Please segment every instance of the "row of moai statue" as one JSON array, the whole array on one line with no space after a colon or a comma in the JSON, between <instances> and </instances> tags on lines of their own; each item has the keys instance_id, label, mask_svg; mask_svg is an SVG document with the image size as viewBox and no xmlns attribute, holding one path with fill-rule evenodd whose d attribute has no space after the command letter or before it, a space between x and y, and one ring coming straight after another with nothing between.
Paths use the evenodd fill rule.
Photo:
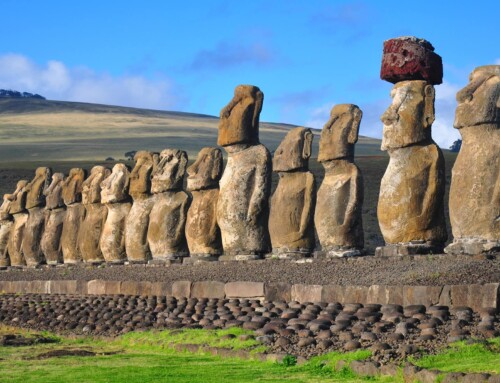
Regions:
<instances>
[{"instance_id":1,"label":"row of moai statue","mask_svg":"<svg viewBox=\"0 0 500 383\"><path fill-rule=\"evenodd\" d=\"M335 105L321 133L318 158L325 170L325 177L317 192L314 176L308 169L313 137L311 129L297 128L290 130L271 158L269 151L259 142L259 118L263 103L263 93L255 86L239 85L230 104L221 110L218 143L229 154L224 172L221 149L204 147L190 168L185 151L168 149L158 153L143 151L136 153L133 171L120 162L110 170L102 166L95 166L86 179L83 169L72 169L66 179L62 173L51 174L50 168L38 168L32 182L20 181L14 193L5 196L0 209L0 266L14 266L86 262L90 263L163 262L261 259L265 255L294 259L312 255L327 258L363 255L364 241L362 220L363 178L354 161L354 146L357 141L362 112L355 104ZM434 120L434 86L442 81L442 60L426 40L406 37L385 41L381 77L395 84L391 92L393 101L382 117L384 127L382 149L389 152L390 162L381 183L378 210L379 223L386 245L375 250L378 255L394 255L442 253L447 237L444 210L444 191L445 183L443 154L431 138L431 127ZM458 105L454 124L463 137L462 148L454 166L450 192L450 215L454 240L444 251L455 254L500 251L500 65L475 68L467 86L457 94ZM271 199L271 170L279 174L279 182ZM315 252L315 230L322 248ZM182 188L186 169L188 174L186 192Z\"/></svg>"}]
</instances>

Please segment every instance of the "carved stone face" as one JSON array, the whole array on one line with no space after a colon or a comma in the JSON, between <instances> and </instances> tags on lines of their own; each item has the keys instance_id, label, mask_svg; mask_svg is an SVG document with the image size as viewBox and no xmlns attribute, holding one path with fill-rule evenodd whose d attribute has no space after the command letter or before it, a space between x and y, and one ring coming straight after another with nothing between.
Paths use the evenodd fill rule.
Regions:
<instances>
[{"instance_id":1,"label":"carved stone face","mask_svg":"<svg viewBox=\"0 0 500 383\"><path fill-rule=\"evenodd\" d=\"M235 88L234 97L221 111L220 116L218 140L218 145L225 147L226 146L238 144L249 144L254 145L259 143L259 119L262 108L264 95L258 87L250 85L240 85Z\"/></svg>"},{"instance_id":2,"label":"carved stone face","mask_svg":"<svg viewBox=\"0 0 500 383\"><path fill-rule=\"evenodd\" d=\"M384 124L382 145L381 149L384 150L401 148L431 139L431 127L435 117L434 112L434 106L435 92L433 86L422 80L416 80L412 81L403 81L395 84L391 91L392 103L382 116L381 120Z\"/></svg>"},{"instance_id":3,"label":"carved stone face","mask_svg":"<svg viewBox=\"0 0 500 383\"><path fill-rule=\"evenodd\" d=\"M51 174L51 169L46 167L40 167L36 169L36 170L34 179L26 186L27 194L26 204L26 208L30 209L34 207L43 206L45 202L45 197L43 193L44 189L50 184Z\"/></svg>"},{"instance_id":4,"label":"carved stone face","mask_svg":"<svg viewBox=\"0 0 500 383\"><path fill-rule=\"evenodd\" d=\"M12 218L10 213L9 212L11 204L14 198L14 194L4 194L2 203L0 206L0 220L9 220Z\"/></svg>"},{"instance_id":5,"label":"carved stone face","mask_svg":"<svg viewBox=\"0 0 500 383\"><path fill-rule=\"evenodd\" d=\"M134 157L135 165L131 173L130 178L129 194L133 196L138 195L146 195L150 193L151 185L151 176L153 169L156 165L158 161L158 153L154 153L146 151L138 151Z\"/></svg>"},{"instance_id":6,"label":"carved stone face","mask_svg":"<svg viewBox=\"0 0 500 383\"><path fill-rule=\"evenodd\" d=\"M64 173L54 173L52 176L52 181L49 186L45 188L44 193L46 197L46 205L47 209L55 209L59 207L64 207L64 202L62 196L62 192L64 177Z\"/></svg>"},{"instance_id":7,"label":"carved stone face","mask_svg":"<svg viewBox=\"0 0 500 383\"><path fill-rule=\"evenodd\" d=\"M223 163L221 149L207 147L202 149L201 149L195 162L187 170L188 175L187 182L187 189L191 191L206 189L215 187L217 186L222 174Z\"/></svg>"},{"instance_id":8,"label":"carved stone face","mask_svg":"<svg viewBox=\"0 0 500 383\"><path fill-rule=\"evenodd\" d=\"M107 168L99 165L93 167L89 176L82 184L82 203L86 204L101 203L101 184L103 180L111 174L111 171Z\"/></svg>"},{"instance_id":9,"label":"carved stone face","mask_svg":"<svg viewBox=\"0 0 500 383\"><path fill-rule=\"evenodd\" d=\"M26 207L26 199L27 193L26 186L28 185L28 181L24 180L17 182L16 189L13 194L12 200L9 211L10 214L15 214L20 213L25 211Z\"/></svg>"},{"instance_id":10,"label":"carved stone face","mask_svg":"<svg viewBox=\"0 0 500 383\"><path fill-rule=\"evenodd\" d=\"M172 149L165 149L160 154L160 160L156 168L153 172L152 181L152 193L160 193L172 190L178 190L182 188L183 180L188 160L186 152L184 151Z\"/></svg>"},{"instance_id":11,"label":"carved stone face","mask_svg":"<svg viewBox=\"0 0 500 383\"><path fill-rule=\"evenodd\" d=\"M72 204L81 202L82 185L85 178L85 171L81 168L72 168L69 173L63 184L63 190L62 192L64 203L68 206Z\"/></svg>"},{"instance_id":12,"label":"carved stone face","mask_svg":"<svg viewBox=\"0 0 500 383\"><path fill-rule=\"evenodd\" d=\"M458 129L464 127L473 126L481 124L497 124L499 127L500 119L500 65L492 65L490 66L484 66L476 68L471 74L469 80L469 84L457 93L457 98L458 104L455 116L454 127Z\"/></svg>"},{"instance_id":13,"label":"carved stone face","mask_svg":"<svg viewBox=\"0 0 500 383\"><path fill-rule=\"evenodd\" d=\"M129 199L128 188L129 190L129 185L130 173L126 165L117 162L114 166L110 175L101 182L101 203L115 203L125 201Z\"/></svg>"},{"instance_id":14,"label":"carved stone face","mask_svg":"<svg viewBox=\"0 0 500 383\"><path fill-rule=\"evenodd\" d=\"M323 128L319 144L319 150L318 161L323 162L343 158L352 158L354 155L354 144L357 142L360 123L362 116L362 112L359 107L353 104L340 104L333 107L330 114L330 118Z\"/></svg>"},{"instance_id":15,"label":"carved stone face","mask_svg":"<svg viewBox=\"0 0 500 383\"><path fill-rule=\"evenodd\" d=\"M310 129L300 127L290 130L288 133L275 151L273 161L273 171L278 172L283 172L292 171L298 169L308 170L308 160L311 156L311 152L313 139L313 135Z\"/></svg>"}]
</instances>

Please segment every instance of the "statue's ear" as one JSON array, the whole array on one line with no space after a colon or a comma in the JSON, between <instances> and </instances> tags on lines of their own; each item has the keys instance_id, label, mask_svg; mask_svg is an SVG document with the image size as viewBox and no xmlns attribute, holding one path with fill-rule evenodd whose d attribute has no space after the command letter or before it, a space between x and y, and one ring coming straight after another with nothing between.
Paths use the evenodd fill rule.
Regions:
<instances>
[{"instance_id":1,"label":"statue's ear","mask_svg":"<svg viewBox=\"0 0 500 383\"><path fill-rule=\"evenodd\" d=\"M435 96L435 88L431 85L426 85L424 89L424 128L427 128L431 126L435 119L435 110L434 106Z\"/></svg>"},{"instance_id":2,"label":"statue's ear","mask_svg":"<svg viewBox=\"0 0 500 383\"><path fill-rule=\"evenodd\" d=\"M212 153L213 161L211 173L211 177L214 181L215 180L219 179L222 173L222 168L223 164L222 153L220 149L216 149L212 151Z\"/></svg>"},{"instance_id":3,"label":"statue's ear","mask_svg":"<svg viewBox=\"0 0 500 383\"><path fill-rule=\"evenodd\" d=\"M310 129L307 129L304 134L304 140L302 154L302 158L305 160L309 159L311 155L312 150L313 134Z\"/></svg>"},{"instance_id":4,"label":"statue's ear","mask_svg":"<svg viewBox=\"0 0 500 383\"><path fill-rule=\"evenodd\" d=\"M348 143L351 144L355 144L358 140L359 128L363 113L362 112L357 106L353 111L353 119L352 123L351 128L348 135Z\"/></svg>"}]
</instances>

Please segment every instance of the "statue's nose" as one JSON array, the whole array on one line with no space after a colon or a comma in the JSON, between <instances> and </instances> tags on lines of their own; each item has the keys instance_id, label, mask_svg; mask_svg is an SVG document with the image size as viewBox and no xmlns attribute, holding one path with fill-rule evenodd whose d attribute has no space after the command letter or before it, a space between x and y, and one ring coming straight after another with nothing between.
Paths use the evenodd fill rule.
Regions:
<instances>
[{"instance_id":1,"label":"statue's nose","mask_svg":"<svg viewBox=\"0 0 500 383\"><path fill-rule=\"evenodd\" d=\"M389 107L383 114L381 117L381 121L385 124L388 125L392 123L398 119L397 113L395 111L393 107Z\"/></svg>"}]
</instances>

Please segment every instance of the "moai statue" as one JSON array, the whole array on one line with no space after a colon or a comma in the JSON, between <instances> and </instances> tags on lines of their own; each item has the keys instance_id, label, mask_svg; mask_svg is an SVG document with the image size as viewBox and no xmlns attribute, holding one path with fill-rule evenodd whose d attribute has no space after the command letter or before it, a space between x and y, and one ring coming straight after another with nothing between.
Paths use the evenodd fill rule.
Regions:
<instances>
[{"instance_id":1,"label":"moai statue","mask_svg":"<svg viewBox=\"0 0 500 383\"><path fill-rule=\"evenodd\" d=\"M186 152L180 150L166 149L160 153L160 160L153 173L151 191L154 195L154 204L150 216L147 237L152 256L152 263L177 263L182 261L182 257L188 256L188 251L185 234L186 217L190 202L190 196L182 189L184 176L188 160Z\"/></svg>"},{"instance_id":2,"label":"moai statue","mask_svg":"<svg viewBox=\"0 0 500 383\"><path fill-rule=\"evenodd\" d=\"M325 175L318 191L315 215L315 225L322 251L316 251L315 256L321 258L328 258L358 256L363 255L364 235L362 221L362 210L364 191L363 180L361 172L354 162L354 151L358 136L359 128L362 117L362 112L358 106L351 104L340 104L333 107L331 111L330 118L323 128L320 139L318 160L323 166L325 170Z\"/></svg>"},{"instance_id":3,"label":"moai statue","mask_svg":"<svg viewBox=\"0 0 500 383\"><path fill-rule=\"evenodd\" d=\"M273 160L273 171L279 173L279 181L276 189L271 199L269 221L269 229L272 246L272 256L287 259L302 258L311 254L315 247L314 224L314 212L316 196L316 188L314 175L308 169L308 161L311 155L313 135L310 129L299 127L290 131L285 137L275 152Z\"/></svg>"},{"instance_id":4,"label":"moai statue","mask_svg":"<svg viewBox=\"0 0 500 383\"><path fill-rule=\"evenodd\" d=\"M378 204L378 219L386 246L377 248L376 255L403 255L441 253L447 237L444 213L444 194L445 188L444 159L441 151L431 138L431 127L435 117L434 112L435 91L433 85L441 82L442 72L441 60L437 60L431 44L424 40L413 38L394 39L401 45L403 57L405 52L408 71L404 71L404 66L397 69L403 72L400 77L394 79L388 75L391 60L386 60L386 55L394 55L394 52L387 52L386 47L395 47L386 41L384 45L384 56L381 77L395 83L391 93L392 103L381 118L384 125L382 150L388 151L390 158L389 164L382 179Z\"/></svg>"},{"instance_id":5,"label":"moai statue","mask_svg":"<svg viewBox=\"0 0 500 383\"><path fill-rule=\"evenodd\" d=\"M78 237L80 226L83 221L85 212L81 202L82 185L85 178L85 171L80 168L72 168L69 173L68 177L64 181L62 187L62 192L63 200L66 206L66 212L63 223L63 228L61 238L61 247L63 255L64 264L75 264L82 261L82 256L78 244Z\"/></svg>"},{"instance_id":6,"label":"moai statue","mask_svg":"<svg viewBox=\"0 0 500 383\"><path fill-rule=\"evenodd\" d=\"M458 105L456 111L454 126L458 129L462 137L462 145L453 168L449 202L450 217L454 241L444 251L453 254L475 254L500 251L500 65L491 65L476 68L470 76L470 83L457 93Z\"/></svg>"},{"instance_id":7,"label":"moai statue","mask_svg":"<svg viewBox=\"0 0 500 383\"><path fill-rule=\"evenodd\" d=\"M220 231L216 217L217 205L217 201L219 193L219 183L222 173L223 165L222 152L219 148L205 147L199 153L197 159L187 170L188 175L187 182L187 190L192 194L192 201L188 211L186 225L186 238L190 253L191 261L216 261L222 252L222 245Z\"/></svg>"},{"instance_id":8,"label":"moai statue","mask_svg":"<svg viewBox=\"0 0 500 383\"><path fill-rule=\"evenodd\" d=\"M105 204L108 210L106 220L102 232L100 240L100 248L104 258L107 263L111 263L120 264L126 261L125 239L126 221L132 205L130 197L128 193L130 176L130 172L126 165L119 163L114 166L110 175L101 182L101 203Z\"/></svg>"},{"instance_id":9,"label":"moai statue","mask_svg":"<svg viewBox=\"0 0 500 383\"><path fill-rule=\"evenodd\" d=\"M270 193L271 179L271 157L267 148L259 143L259 119L264 96L258 87L247 85L238 85L235 90L233 99L221 110L219 128L218 145L223 146L228 154L228 161L220 182L220 189L217 206L217 219L221 232L224 254L220 259L226 261L259 259L270 250L270 241L268 229L268 201Z\"/></svg>"},{"instance_id":10,"label":"moai statue","mask_svg":"<svg viewBox=\"0 0 500 383\"><path fill-rule=\"evenodd\" d=\"M23 245L23 252L27 266L31 267L35 267L46 262L40 246L45 224L45 196L43 193L50 183L51 175L51 169L46 167L40 167L36 169L34 178L26 187L27 194L26 199L26 208L28 211L28 218L24 232Z\"/></svg>"},{"instance_id":11,"label":"moai statue","mask_svg":"<svg viewBox=\"0 0 500 383\"><path fill-rule=\"evenodd\" d=\"M45 257L46 263L49 265L63 264L63 258L61 244L61 240L64 218L66 213L66 209L62 195L62 191L64 179L64 173L54 173L50 184L45 188L44 193L46 201L45 213L46 217L45 227L41 241L41 249Z\"/></svg>"},{"instance_id":12,"label":"moai statue","mask_svg":"<svg viewBox=\"0 0 500 383\"><path fill-rule=\"evenodd\" d=\"M10 265L10 262L8 254L8 243L10 234L13 224L13 218L10 212L10 206L14 198L14 194L4 194L2 203L0 206L0 269L3 269Z\"/></svg>"},{"instance_id":13,"label":"moai statue","mask_svg":"<svg viewBox=\"0 0 500 383\"><path fill-rule=\"evenodd\" d=\"M101 203L101 182L111 174L109 168L98 165L92 168L89 177L82 183L82 204L85 210L84 217L79 229L77 241L82 258L85 263L94 264L99 264L105 261L100 248L100 239L107 216L108 210L106 206Z\"/></svg>"},{"instance_id":14,"label":"moai statue","mask_svg":"<svg viewBox=\"0 0 500 383\"><path fill-rule=\"evenodd\" d=\"M130 175L130 180L129 193L133 200L132 207L128 215L126 223L125 245L128 261L134 263L147 263L151 258L151 254L148 243L147 234L149 223L149 217L154 203L154 199L151 194L151 178L153 170L158 162L158 154L146 151L138 151L134 157L135 165Z\"/></svg>"},{"instance_id":15,"label":"moai statue","mask_svg":"<svg viewBox=\"0 0 500 383\"><path fill-rule=\"evenodd\" d=\"M16 188L12 196L12 200L9 209L9 214L13 216L14 220L14 224L11 228L7 249L10 261L10 265L14 267L24 267L26 264L23 253L22 246L26 224L28 217L28 213L26 209L26 202L27 192L26 187L29 182L25 180L22 180L17 183Z\"/></svg>"}]
</instances>

